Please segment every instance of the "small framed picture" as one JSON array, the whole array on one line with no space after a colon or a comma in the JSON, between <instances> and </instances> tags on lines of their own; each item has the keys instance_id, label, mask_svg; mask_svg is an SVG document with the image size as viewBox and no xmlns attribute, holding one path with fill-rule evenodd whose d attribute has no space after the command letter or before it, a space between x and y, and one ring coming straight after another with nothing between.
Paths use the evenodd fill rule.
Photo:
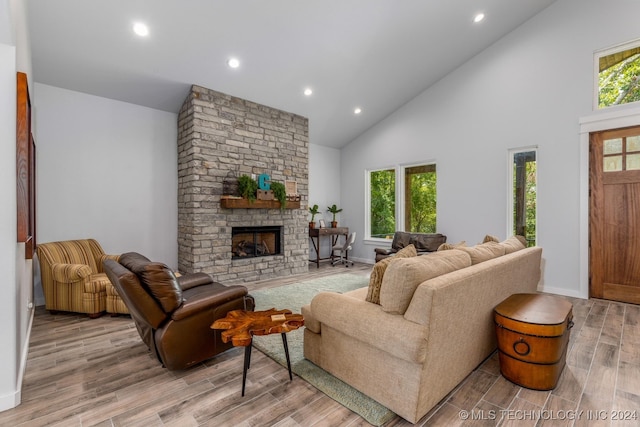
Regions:
<instances>
[{"instance_id":1,"label":"small framed picture","mask_svg":"<svg viewBox=\"0 0 640 427\"><path fill-rule=\"evenodd\" d=\"M323 219L319 219L319 227L322 228L326 228L325 220Z\"/></svg>"}]
</instances>

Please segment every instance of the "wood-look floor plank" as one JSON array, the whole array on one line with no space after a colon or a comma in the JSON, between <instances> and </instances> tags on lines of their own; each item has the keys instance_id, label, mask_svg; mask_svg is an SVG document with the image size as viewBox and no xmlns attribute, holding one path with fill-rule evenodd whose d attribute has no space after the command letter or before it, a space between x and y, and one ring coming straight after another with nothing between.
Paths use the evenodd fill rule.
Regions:
<instances>
[{"instance_id":1,"label":"wood-look floor plank","mask_svg":"<svg viewBox=\"0 0 640 427\"><path fill-rule=\"evenodd\" d=\"M521 388L503 377L499 376L482 399L492 404L501 408L508 408L511 403L516 397Z\"/></svg>"},{"instance_id":2,"label":"wood-look floor plank","mask_svg":"<svg viewBox=\"0 0 640 427\"><path fill-rule=\"evenodd\" d=\"M537 427L570 427L574 424L577 405L576 402L569 401L553 395L551 395L543 409L540 413L540 421L537 423Z\"/></svg>"},{"instance_id":3,"label":"wood-look floor plank","mask_svg":"<svg viewBox=\"0 0 640 427\"><path fill-rule=\"evenodd\" d=\"M502 413L503 417L498 425L502 427L534 427L541 420L536 416L539 412L539 407L528 401L516 397L508 409L508 410Z\"/></svg>"},{"instance_id":4,"label":"wood-look floor plank","mask_svg":"<svg viewBox=\"0 0 640 427\"><path fill-rule=\"evenodd\" d=\"M483 397L489 390L499 377L480 370L477 370L472 373L451 397L446 401L451 405L463 410L470 411Z\"/></svg>"}]
</instances>

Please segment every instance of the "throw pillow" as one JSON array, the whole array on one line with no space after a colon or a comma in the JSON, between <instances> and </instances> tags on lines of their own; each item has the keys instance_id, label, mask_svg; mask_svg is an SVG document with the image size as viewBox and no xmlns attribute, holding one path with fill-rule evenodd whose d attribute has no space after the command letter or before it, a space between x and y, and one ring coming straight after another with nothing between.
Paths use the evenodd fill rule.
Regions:
<instances>
[{"instance_id":1,"label":"throw pillow","mask_svg":"<svg viewBox=\"0 0 640 427\"><path fill-rule=\"evenodd\" d=\"M498 237L491 235L486 235L484 238L482 243L492 242L496 242L499 243L500 241Z\"/></svg>"},{"instance_id":2,"label":"throw pillow","mask_svg":"<svg viewBox=\"0 0 640 427\"><path fill-rule=\"evenodd\" d=\"M471 260L468 254L457 249L447 250L448 251L435 252L418 257L399 259L389 265L383 279L380 291L380 304L385 312L396 314L404 314L410 303L416 288L422 283L427 280L471 265Z\"/></svg>"},{"instance_id":3,"label":"throw pillow","mask_svg":"<svg viewBox=\"0 0 640 427\"><path fill-rule=\"evenodd\" d=\"M473 265L501 256L505 255L505 248L501 244L496 242L491 241L485 243L476 245L472 247L460 247L457 249L467 252L471 258L472 265Z\"/></svg>"},{"instance_id":4,"label":"throw pillow","mask_svg":"<svg viewBox=\"0 0 640 427\"><path fill-rule=\"evenodd\" d=\"M523 236L513 236L500 243L505 249L505 254L509 254L526 248L526 241Z\"/></svg>"},{"instance_id":5,"label":"throw pillow","mask_svg":"<svg viewBox=\"0 0 640 427\"><path fill-rule=\"evenodd\" d=\"M397 252L394 256L383 259L375 263L371 273L368 291L366 301L377 304L380 304L380 289L385 272L388 266L393 260L417 256L417 251L413 245L408 245Z\"/></svg>"},{"instance_id":6,"label":"throw pillow","mask_svg":"<svg viewBox=\"0 0 640 427\"><path fill-rule=\"evenodd\" d=\"M458 243L444 243L440 245L437 249L437 251L448 250L455 249L462 246L466 246L466 241L461 241Z\"/></svg>"}]
</instances>

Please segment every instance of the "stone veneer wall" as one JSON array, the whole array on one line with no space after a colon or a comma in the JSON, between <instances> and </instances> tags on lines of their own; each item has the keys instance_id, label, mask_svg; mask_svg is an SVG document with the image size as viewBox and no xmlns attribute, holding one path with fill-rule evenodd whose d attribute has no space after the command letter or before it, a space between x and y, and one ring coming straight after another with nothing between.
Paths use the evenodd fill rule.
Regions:
<instances>
[{"instance_id":1,"label":"stone veneer wall","mask_svg":"<svg viewBox=\"0 0 640 427\"><path fill-rule=\"evenodd\" d=\"M194 85L182 106L178 118L178 264L181 272L203 271L211 274L219 282L245 281L306 272L308 268L309 251L308 234L308 119L303 117ZM231 170L236 176L266 173L275 181L291 180L297 182L297 190L302 199L300 209L223 209L220 205L223 183ZM231 228L237 226L264 226L283 225L283 255L231 260Z\"/></svg>"}]
</instances>

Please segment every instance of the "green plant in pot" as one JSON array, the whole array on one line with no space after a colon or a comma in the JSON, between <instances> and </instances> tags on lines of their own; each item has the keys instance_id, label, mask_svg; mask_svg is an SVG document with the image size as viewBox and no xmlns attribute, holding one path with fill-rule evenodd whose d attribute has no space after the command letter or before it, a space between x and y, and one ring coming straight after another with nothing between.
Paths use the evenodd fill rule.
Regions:
<instances>
[{"instance_id":1,"label":"green plant in pot","mask_svg":"<svg viewBox=\"0 0 640 427\"><path fill-rule=\"evenodd\" d=\"M333 206L327 208L328 212L332 213L333 217L331 224L332 229L337 227L336 214L342 211L344 209L336 207L336 204L331 205Z\"/></svg>"},{"instance_id":2,"label":"green plant in pot","mask_svg":"<svg viewBox=\"0 0 640 427\"><path fill-rule=\"evenodd\" d=\"M311 207L309 207L309 211L311 214L312 215L311 220L309 223L309 228L311 229L315 228L315 214L316 216L319 212L319 208L317 204L315 204Z\"/></svg>"},{"instance_id":3,"label":"green plant in pot","mask_svg":"<svg viewBox=\"0 0 640 427\"><path fill-rule=\"evenodd\" d=\"M270 188L273 192L275 198L280 202L280 206L281 210L285 210L287 201L286 194L286 189L284 184L279 182L271 182Z\"/></svg>"},{"instance_id":4,"label":"green plant in pot","mask_svg":"<svg viewBox=\"0 0 640 427\"><path fill-rule=\"evenodd\" d=\"M238 179L238 186L241 197L248 199L252 204L256 200L256 196L258 188L258 183L254 179L247 175L241 175Z\"/></svg>"}]
</instances>

